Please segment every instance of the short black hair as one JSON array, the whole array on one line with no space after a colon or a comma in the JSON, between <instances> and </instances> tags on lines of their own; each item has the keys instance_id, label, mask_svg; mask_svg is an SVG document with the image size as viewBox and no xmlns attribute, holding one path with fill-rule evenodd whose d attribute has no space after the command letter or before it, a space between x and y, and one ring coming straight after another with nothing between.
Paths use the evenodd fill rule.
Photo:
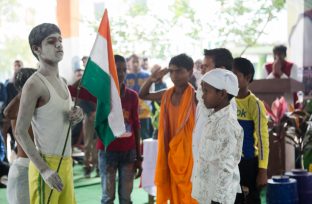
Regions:
<instances>
[{"instance_id":1,"label":"short black hair","mask_svg":"<svg viewBox=\"0 0 312 204\"><path fill-rule=\"evenodd\" d=\"M169 66L172 65L174 65L180 68L184 68L188 71L189 71L193 70L194 64L194 62L192 58L184 53L183 53L181 54L180 54L171 58L170 63L169 61Z\"/></svg>"},{"instance_id":2,"label":"short black hair","mask_svg":"<svg viewBox=\"0 0 312 204\"><path fill-rule=\"evenodd\" d=\"M32 52L34 56L38 59L38 56L33 52L32 47L32 46L36 45L37 46L41 46L42 41L48 36L52 34L57 33L61 34L61 32L58 26L54 24L48 23L43 23L34 27L31 31L28 38L30 47Z\"/></svg>"},{"instance_id":3,"label":"short black hair","mask_svg":"<svg viewBox=\"0 0 312 204\"><path fill-rule=\"evenodd\" d=\"M132 54L129 58L129 60L133 60L131 59L135 58L139 60L141 58L136 54Z\"/></svg>"},{"instance_id":4,"label":"short black hair","mask_svg":"<svg viewBox=\"0 0 312 204\"><path fill-rule=\"evenodd\" d=\"M83 61L84 60L88 60L89 56L84 56L80 59Z\"/></svg>"},{"instance_id":5,"label":"short black hair","mask_svg":"<svg viewBox=\"0 0 312 204\"><path fill-rule=\"evenodd\" d=\"M232 68L233 58L232 54L228 49L224 48L217 48L213 49L204 49L204 55L205 57L208 56L212 58L214 62L215 66L215 68L219 68L224 67L228 70L231 70Z\"/></svg>"},{"instance_id":6,"label":"short black hair","mask_svg":"<svg viewBox=\"0 0 312 204\"><path fill-rule=\"evenodd\" d=\"M18 92L19 91L22 90L23 87L29 77L37 71L36 69L32 68L21 68L16 74L14 80L14 86Z\"/></svg>"},{"instance_id":7,"label":"short black hair","mask_svg":"<svg viewBox=\"0 0 312 204\"><path fill-rule=\"evenodd\" d=\"M126 63L126 59L122 56L120 55L115 54L117 55L114 55L115 63L119 62Z\"/></svg>"},{"instance_id":8,"label":"short black hair","mask_svg":"<svg viewBox=\"0 0 312 204\"><path fill-rule=\"evenodd\" d=\"M250 84L253 80L253 79L255 72L253 64L248 59L240 57L233 59L233 67L245 76L251 75Z\"/></svg>"},{"instance_id":9,"label":"short black hair","mask_svg":"<svg viewBox=\"0 0 312 204\"><path fill-rule=\"evenodd\" d=\"M287 53L287 47L283 45L277 45L279 46L275 46L273 49L273 54L277 53L278 52L284 54L286 57Z\"/></svg>"}]
</instances>

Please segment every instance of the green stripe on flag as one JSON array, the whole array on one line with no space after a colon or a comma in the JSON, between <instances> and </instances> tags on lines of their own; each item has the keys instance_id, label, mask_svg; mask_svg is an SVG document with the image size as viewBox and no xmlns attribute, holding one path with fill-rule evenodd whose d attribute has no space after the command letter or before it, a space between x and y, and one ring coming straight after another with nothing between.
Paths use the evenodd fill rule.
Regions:
<instances>
[{"instance_id":1,"label":"green stripe on flag","mask_svg":"<svg viewBox=\"0 0 312 204\"><path fill-rule=\"evenodd\" d=\"M97 98L97 105L95 123L95 128L99 137L105 146L106 148L115 138L109 126L108 120L108 116L110 112L111 106L110 107L111 99L111 79L109 75L95 63L92 61L92 57L88 61L81 83L84 88L85 88L93 95Z\"/></svg>"},{"instance_id":2,"label":"green stripe on flag","mask_svg":"<svg viewBox=\"0 0 312 204\"><path fill-rule=\"evenodd\" d=\"M107 106L108 113L110 110L110 93L111 87L110 82L111 80L109 74L107 73L102 69L97 64L93 62L91 58L88 61L81 83L83 87L84 87L93 95L99 100L104 102L108 101L105 105Z\"/></svg>"},{"instance_id":3,"label":"green stripe on flag","mask_svg":"<svg viewBox=\"0 0 312 204\"><path fill-rule=\"evenodd\" d=\"M109 147L108 146L115 138L112 131L109 126L108 119L108 117L102 117L102 115L105 111L105 102L97 101L97 107L95 123L95 128L99 137L105 146L105 147Z\"/></svg>"}]
</instances>

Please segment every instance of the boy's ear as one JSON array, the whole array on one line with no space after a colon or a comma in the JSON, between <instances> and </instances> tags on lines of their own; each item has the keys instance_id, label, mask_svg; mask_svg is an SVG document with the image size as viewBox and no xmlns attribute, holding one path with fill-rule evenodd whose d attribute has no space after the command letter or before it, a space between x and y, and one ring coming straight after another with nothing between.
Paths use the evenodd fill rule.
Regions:
<instances>
[{"instance_id":1,"label":"boy's ear","mask_svg":"<svg viewBox=\"0 0 312 204\"><path fill-rule=\"evenodd\" d=\"M188 71L189 73L189 77L192 77L193 73L193 69L192 69Z\"/></svg>"},{"instance_id":2,"label":"boy's ear","mask_svg":"<svg viewBox=\"0 0 312 204\"><path fill-rule=\"evenodd\" d=\"M222 98L228 97L227 96L228 94L226 90L222 89L224 90L219 91L220 94Z\"/></svg>"},{"instance_id":3,"label":"boy's ear","mask_svg":"<svg viewBox=\"0 0 312 204\"><path fill-rule=\"evenodd\" d=\"M38 56L40 48L39 46L35 45L33 45L32 48L33 52Z\"/></svg>"},{"instance_id":4,"label":"boy's ear","mask_svg":"<svg viewBox=\"0 0 312 204\"><path fill-rule=\"evenodd\" d=\"M248 74L248 75L244 77L247 79L248 83L250 82L252 77L251 74Z\"/></svg>"}]
</instances>

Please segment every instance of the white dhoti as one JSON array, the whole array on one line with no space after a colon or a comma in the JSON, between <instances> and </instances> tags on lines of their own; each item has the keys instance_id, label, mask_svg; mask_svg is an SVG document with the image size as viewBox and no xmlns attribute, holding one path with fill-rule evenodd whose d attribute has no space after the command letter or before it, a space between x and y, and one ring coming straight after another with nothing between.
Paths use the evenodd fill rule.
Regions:
<instances>
[{"instance_id":1,"label":"white dhoti","mask_svg":"<svg viewBox=\"0 0 312 204\"><path fill-rule=\"evenodd\" d=\"M8 178L7 193L7 197L9 204L29 204L29 193L28 172L29 160L30 159L26 158L18 157L12 164L9 171Z\"/></svg>"}]
</instances>

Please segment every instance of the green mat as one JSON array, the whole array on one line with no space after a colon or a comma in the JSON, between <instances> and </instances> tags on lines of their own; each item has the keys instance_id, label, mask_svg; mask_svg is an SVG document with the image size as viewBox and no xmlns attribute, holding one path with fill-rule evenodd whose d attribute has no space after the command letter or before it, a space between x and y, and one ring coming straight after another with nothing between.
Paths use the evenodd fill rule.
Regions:
<instances>
[{"instance_id":1,"label":"green mat","mask_svg":"<svg viewBox=\"0 0 312 204\"><path fill-rule=\"evenodd\" d=\"M78 204L99 204L101 199L102 191L100 181L101 183L101 179L99 177L95 177L96 173L92 171L91 178L88 179L84 178L83 173L83 167L80 165L76 165L74 168L74 179L75 195L77 203ZM142 204L147 203L148 199L148 195L147 194L143 189L139 188L140 180L136 179L134 183L134 186L132 194L132 202L135 204ZM0 204L8 204L6 196L6 189L1 188L3 189L0 189ZM116 190L116 198L114 203L119 204L118 199L117 188Z\"/></svg>"},{"instance_id":2,"label":"green mat","mask_svg":"<svg viewBox=\"0 0 312 204\"><path fill-rule=\"evenodd\" d=\"M100 182L102 182L100 178L95 177L95 172L92 172L90 180L83 177L83 167L79 165L74 166L74 179L75 193L77 204L98 204L100 203L102 191ZM140 180L136 179L134 182L134 186L132 194L132 202L135 204L146 204L148 200L148 195L143 189L139 188ZM7 204L6 189L0 189L0 204ZM265 195L266 191L265 190L261 192L262 204L266 204L265 199ZM116 198L114 204L119 204L118 199L117 188L116 190Z\"/></svg>"}]
</instances>

